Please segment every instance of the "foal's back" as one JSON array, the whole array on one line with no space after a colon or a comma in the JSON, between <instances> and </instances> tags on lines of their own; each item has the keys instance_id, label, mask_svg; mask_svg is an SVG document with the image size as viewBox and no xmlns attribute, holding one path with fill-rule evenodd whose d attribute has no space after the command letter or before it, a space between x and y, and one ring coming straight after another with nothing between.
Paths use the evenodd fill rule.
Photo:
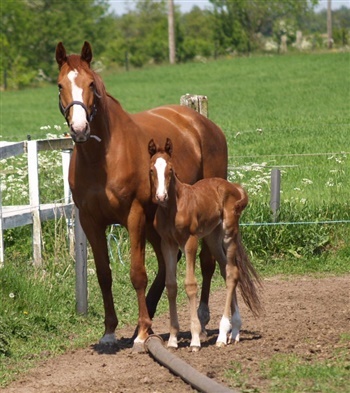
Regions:
<instances>
[{"instance_id":1,"label":"foal's back","mask_svg":"<svg viewBox=\"0 0 350 393\"><path fill-rule=\"evenodd\" d=\"M182 184L177 178L177 190L181 189L177 202L177 215L176 222L183 221L190 227L190 233L201 238L212 232L218 225L231 226L237 221L237 225L241 213L248 203L248 196L244 189L238 184L229 182L220 178L210 178L201 180L193 185Z\"/></svg>"}]
</instances>

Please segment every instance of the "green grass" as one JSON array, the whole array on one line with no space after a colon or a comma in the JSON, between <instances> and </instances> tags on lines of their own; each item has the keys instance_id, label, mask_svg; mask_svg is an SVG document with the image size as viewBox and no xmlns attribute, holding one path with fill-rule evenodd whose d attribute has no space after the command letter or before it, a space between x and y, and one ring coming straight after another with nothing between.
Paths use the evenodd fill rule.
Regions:
<instances>
[{"instance_id":1,"label":"green grass","mask_svg":"<svg viewBox=\"0 0 350 393\"><path fill-rule=\"evenodd\" d=\"M349 372L349 360L347 356L346 345L338 350L334 350L334 355L329 359L316 362L304 359L296 354L277 354L273 356L267 361L262 362L260 365L261 378L265 379L269 381L269 386L265 389L270 393L293 393L316 392L326 392L330 393L349 392L349 385L350 381ZM252 388L250 382L249 369L244 370L239 362L232 362L229 369L226 373L226 377L232 384L235 388L239 388L243 392L251 392L260 393L259 388ZM349 337L346 341L349 342Z\"/></svg>"},{"instance_id":2,"label":"green grass","mask_svg":"<svg viewBox=\"0 0 350 393\"><path fill-rule=\"evenodd\" d=\"M350 59L349 53L251 57L228 59L214 62L147 68L130 72L109 73L104 75L107 90L118 99L129 113L168 103L178 103L181 95L188 93L207 95L209 100L209 117L223 128L228 141L230 158L230 179L241 182L248 190L250 202L242 217L242 223L263 223L264 225L242 227L243 241L259 272L265 276L280 274L342 274L350 272L350 222L317 225L317 221L350 221L349 145ZM75 315L74 262L70 256L65 237L65 221L44 223L44 264L42 269L34 269L31 263L31 240L29 227L5 231L6 265L0 272L0 387L43 358L53 356L69 348L87 345L99 339L103 330L103 308L92 259L89 254L89 316L85 318ZM0 126L0 140L16 141L25 139L28 133L34 138L44 138L48 132L59 134L53 126L63 126L64 120L58 109L58 93L55 85L20 91L0 92L1 113ZM123 302L115 301L120 324L137 323L136 296L129 279L129 247L124 245L122 250L124 265L117 259L112 264L116 300L123 292ZM307 391L308 376L303 377L304 365L300 359L276 358L265 364L266 377L276 381L276 392L280 387ZM280 168L282 172L280 220L290 224L271 226L271 212L269 207L270 189L269 176L272 168ZM340 360L332 364L316 364L314 373L326 374L330 380L326 390L333 391L337 386L326 372L330 370L343 379L342 364ZM7 180L11 174L18 183L20 162L1 162ZM155 275L156 263L152 250L147 248L147 263L150 283ZM7 199L13 202L21 195L18 188L3 191L3 204ZM53 183L53 176L45 171L50 168L46 160L40 175L45 186ZM60 194L51 187L42 191L42 197ZM297 374L302 382L297 387L287 374ZM159 314L167 309L167 301L163 298L159 307ZM216 275L214 287L222 286L222 279ZM275 368L280 362L285 373ZM179 274L183 278L183 262ZM185 298L184 292L180 291L181 299ZM50 130L40 128L49 125ZM116 247L111 251L117 255Z\"/></svg>"}]
</instances>

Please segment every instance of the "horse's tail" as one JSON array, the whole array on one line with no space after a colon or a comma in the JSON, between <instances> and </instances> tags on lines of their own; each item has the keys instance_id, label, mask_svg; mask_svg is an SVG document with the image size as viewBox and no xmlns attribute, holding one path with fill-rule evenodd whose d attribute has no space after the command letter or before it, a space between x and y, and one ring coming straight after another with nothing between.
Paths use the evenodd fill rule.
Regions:
<instances>
[{"instance_id":1,"label":"horse's tail","mask_svg":"<svg viewBox=\"0 0 350 393\"><path fill-rule=\"evenodd\" d=\"M259 275L252 264L242 243L242 240L240 234L238 234L237 251L236 263L240 273L239 284L241 294L243 299L245 303L249 308L255 316L259 316L263 309L259 296L257 286L262 287L262 283L261 279Z\"/></svg>"}]
</instances>

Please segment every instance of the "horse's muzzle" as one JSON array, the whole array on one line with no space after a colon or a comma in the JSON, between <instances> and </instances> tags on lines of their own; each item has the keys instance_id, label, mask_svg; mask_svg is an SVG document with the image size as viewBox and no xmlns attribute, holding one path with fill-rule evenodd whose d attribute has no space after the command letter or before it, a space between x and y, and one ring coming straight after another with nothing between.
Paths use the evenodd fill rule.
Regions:
<instances>
[{"instance_id":1,"label":"horse's muzzle","mask_svg":"<svg viewBox=\"0 0 350 393\"><path fill-rule=\"evenodd\" d=\"M86 123L86 125L85 129L81 130L77 130L72 126L70 126L70 133L72 138L75 143L83 143L87 141L90 137L90 128L89 123Z\"/></svg>"}]
</instances>

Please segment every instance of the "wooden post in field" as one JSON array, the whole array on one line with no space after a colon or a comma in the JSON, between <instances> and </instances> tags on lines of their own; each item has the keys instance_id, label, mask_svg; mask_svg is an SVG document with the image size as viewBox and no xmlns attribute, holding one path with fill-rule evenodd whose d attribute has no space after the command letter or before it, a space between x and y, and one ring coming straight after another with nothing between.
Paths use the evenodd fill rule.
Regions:
<instances>
[{"instance_id":1,"label":"wooden post in field","mask_svg":"<svg viewBox=\"0 0 350 393\"><path fill-rule=\"evenodd\" d=\"M38 148L37 141L27 141L28 167L29 195L30 206L33 222L33 252L34 266L41 266L42 262L42 255L41 251L42 241L42 235L40 215L39 185L38 166Z\"/></svg>"},{"instance_id":2,"label":"wooden post in field","mask_svg":"<svg viewBox=\"0 0 350 393\"><path fill-rule=\"evenodd\" d=\"M87 240L84 232L81 226L79 216L79 211L77 207L75 207L75 251L76 259L75 263L76 277L76 310L78 314L86 315L88 310L87 291Z\"/></svg>"},{"instance_id":3,"label":"wooden post in field","mask_svg":"<svg viewBox=\"0 0 350 393\"><path fill-rule=\"evenodd\" d=\"M176 56L175 57L176 52L175 35L174 11L174 4L173 0L168 0L168 32L169 52L169 60L170 64L175 64Z\"/></svg>"},{"instance_id":4,"label":"wooden post in field","mask_svg":"<svg viewBox=\"0 0 350 393\"><path fill-rule=\"evenodd\" d=\"M64 204L68 204L72 203L72 198L71 191L69 185L68 179L69 167L71 157L72 149L66 150L66 149L61 151L62 167L63 176L64 190ZM74 221L71 215L70 217L66 217L67 231L68 242L69 252L72 257L74 256L74 233L73 229Z\"/></svg>"},{"instance_id":5,"label":"wooden post in field","mask_svg":"<svg viewBox=\"0 0 350 393\"><path fill-rule=\"evenodd\" d=\"M3 227L2 208L2 197L1 188L0 191L0 268L4 267L4 246L3 231Z\"/></svg>"},{"instance_id":6,"label":"wooden post in field","mask_svg":"<svg viewBox=\"0 0 350 393\"><path fill-rule=\"evenodd\" d=\"M332 49L333 44L332 31L332 17L331 4L331 0L328 0L327 5L327 33L328 49Z\"/></svg>"},{"instance_id":7,"label":"wooden post in field","mask_svg":"<svg viewBox=\"0 0 350 393\"><path fill-rule=\"evenodd\" d=\"M279 169L273 169L271 172L271 194L270 205L272 212L272 216L273 222L276 222L277 220L278 215L278 211L280 207L280 189L281 173Z\"/></svg>"},{"instance_id":8,"label":"wooden post in field","mask_svg":"<svg viewBox=\"0 0 350 393\"><path fill-rule=\"evenodd\" d=\"M180 105L188 106L189 107L195 110L201 114L206 117L208 117L208 100L207 96L201 95L195 95L187 94L180 97Z\"/></svg>"}]
</instances>

